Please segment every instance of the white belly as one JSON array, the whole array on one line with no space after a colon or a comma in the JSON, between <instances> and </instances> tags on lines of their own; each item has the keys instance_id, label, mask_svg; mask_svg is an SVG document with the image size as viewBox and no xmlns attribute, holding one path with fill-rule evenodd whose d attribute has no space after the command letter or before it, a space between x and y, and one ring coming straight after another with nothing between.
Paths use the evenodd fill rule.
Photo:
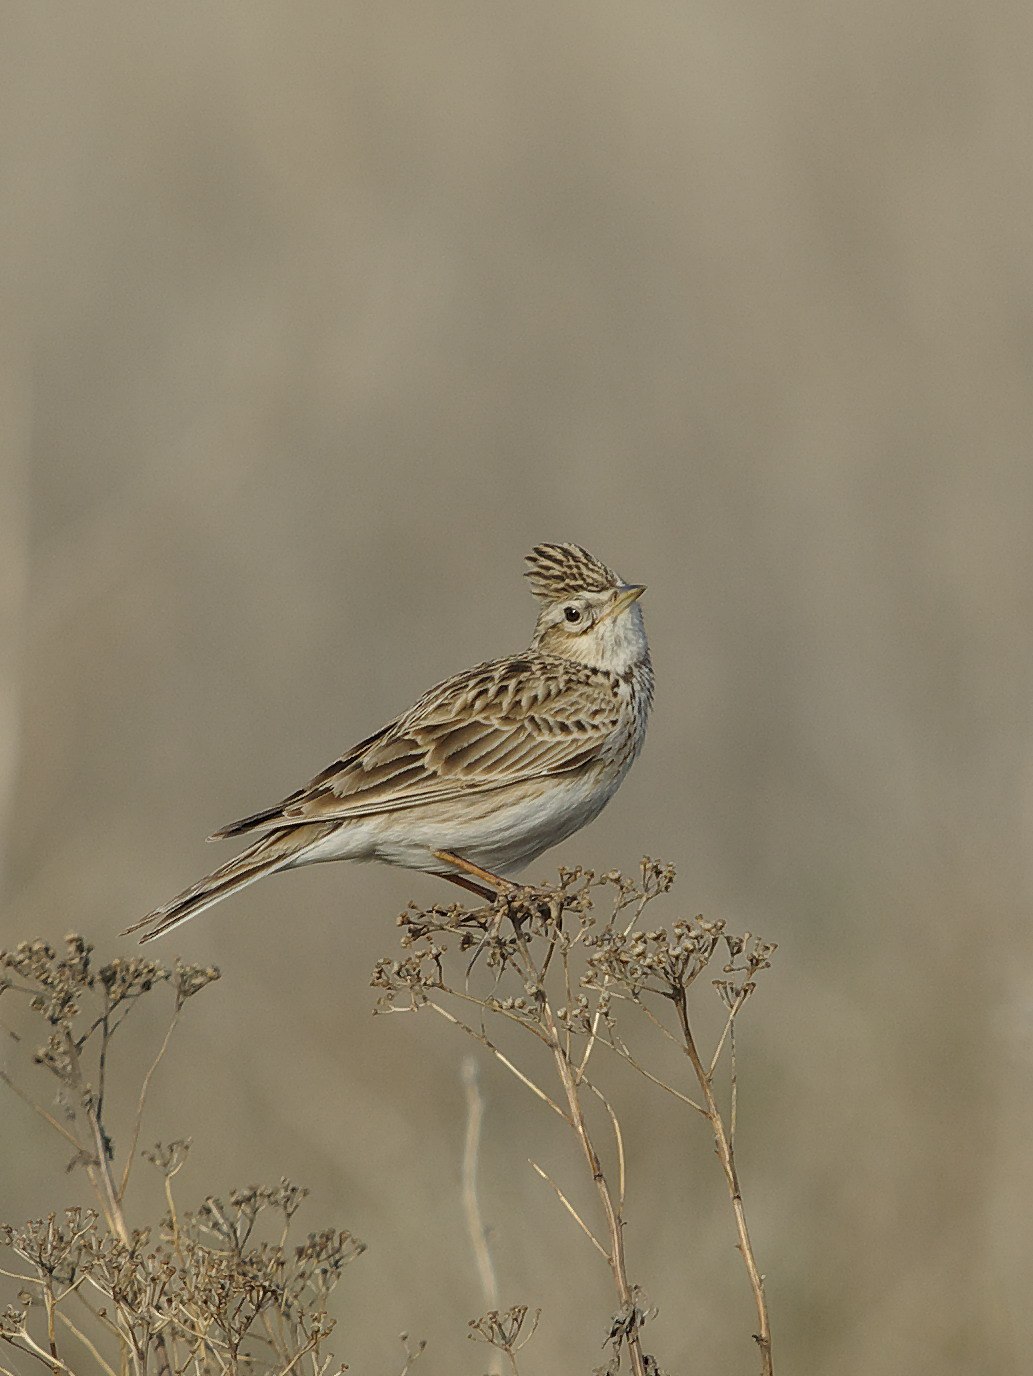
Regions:
<instances>
[{"instance_id":1,"label":"white belly","mask_svg":"<svg viewBox=\"0 0 1033 1376\"><path fill-rule=\"evenodd\" d=\"M305 849L292 863L298 865L341 859L376 860L418 870L441 871L442 865L433 852L447 849L494 873L509 876L595 818L615 792L626 770L600 778L600 772L546 781L532 789L526 786L340 823L331 832Z\"/></svg>"}]
</instances>

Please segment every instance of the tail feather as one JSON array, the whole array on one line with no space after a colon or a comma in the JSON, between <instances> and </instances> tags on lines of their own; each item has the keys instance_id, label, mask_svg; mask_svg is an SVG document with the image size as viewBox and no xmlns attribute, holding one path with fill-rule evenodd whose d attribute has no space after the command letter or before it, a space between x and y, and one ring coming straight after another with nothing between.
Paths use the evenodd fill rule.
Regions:
<instances>
[{"instance_id":1,"label":"tail feather","mask_svg":"<svg viewBox=\"0 0 1033 1376\"><path fill-rule=\"evenodd\" d=\"M213 871L169 901L124 930L123 935L131 934L145 927L151 927L140 939L142 944L161 936L228 896L290 863L302 847L297 844L284 844L285 839L298 840L297 829L284 829L264 836L252 846Z\"/></svg>"},{"instance_id":2,"label":"tail feather","mask_svg":"<svg viewBox=\"0 0 1033 1376\"><path fill-rule=\"evenodd\" d=\"M275 806L229 824L214 832L205 839L210 842L234 838L262 827L270 827L284 820L284 808L301 796L303 791L300 790Z\"/></svg>"}]
</instances>

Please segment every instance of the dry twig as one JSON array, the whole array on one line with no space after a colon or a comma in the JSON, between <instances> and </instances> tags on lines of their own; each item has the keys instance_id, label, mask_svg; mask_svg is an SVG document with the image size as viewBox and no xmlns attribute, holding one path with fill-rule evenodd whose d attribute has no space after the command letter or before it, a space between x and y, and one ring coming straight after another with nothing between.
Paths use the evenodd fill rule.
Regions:
<instances>
[{"instance_id":1,"label":"dry twig","mask_svg":"<svg viewBox=\"0 0 1033 1376\"><path fill-rule=\"evenodd\" d=\"M71 1165L84 1167L97 1203L96 1210L70 1209L19 1225L0 1225L0 1243L21 1260L23 1270L2 1272L20 1282L17 1301L0 1316L0 1344L59 1376L77 1376L78 1359L62 1356L58 1337L67 1333L106 1376L203 1372L274 1371L283 1376L305 1364L313 1376L325 1376L332 1359L323 1349L333 1325L325 1301L344 1268L363 1248L349 1233L324 1231L292 1246L287 1235L305 1193L285 1180L271 1189L250 1188L232 1193L226 1202L210 1197L193 1213L178 1212L171 1184L185 1162L189 1142L182 1140L142 1153L162 1174L168 1213L156 1228L133 1228L124 1207L149 1088L186 1001L219 977L214 969L176 964L172 969L140 958L97 965L85 940L71 935L61 954L42 940L0 953L0 995L24 999L29 1015L42 1018L48 1031L33 1060L56 1080L63 1123L4 1073L0 1076L75 1152ZM107 1128L112 1040L140 999L159 989L170 989L174 1000L169 1027L143 1080L133 1114L130 1147L116 1184L116 1152ZM80 1308L74 1320L67 1311L74 1302Z\"/></svg>"},{"instance_id":2,"label":"dry twig","mask_svg":"<svg viewBox=\"0 0 1033 1376\"><path fill-rule=\"evenodd\" d=\"M646 907L671 889L673 869L644 860L640 880L631 882L616 872L598 877L583 871L563 871L555 889L512 889L486 908L438 907L401 914L403 956L379 961L371 981L381 992L377 1011L416 1011L429 1006L482 1046L571 1127L598 1198L602 1224L596 1227L575 1208L568 1194L539 1163L531 1163L609 1265L618 1306L607 1333L614 1359L606 1371L616 1371L625 1352L635 1376L656 1376L660 1367L641 1347L641 1329L653 1312L630 1277L624 1242L625 1154L620 1119L608 1091L586 1073L595 1045L608 1046L618 1059L710 1122L730 1194L739 1246L744 1258L757 1309L762 1376L771 1376L771 1337L762 1279L750 1239L734 1157L734 1024L775 948L752 939L727 936L723 924L696 919L675 921L670 931L639 927ZM699 1103L632 1052L618 1028L618 1007L632 1008L688 1057L703 1101ZM726 1007L725 1027L705 1063L698 1053L689 1016L689 989L721 950L727 953L721 979L713 981ZM500 1051L491 1022L522 1030L548 1049L559 1090L543 1084L511 1054ZM714 1083L726 1046L732 1054L733 1116L726 1125ZM591 1119L592 1104L601 1104L613 1159L607 1164ZM448 1003L479 1009L480 1026L451 1012ZM595 903L603 889L612 897L609 915L600 918ZM661 1017L664 1003L675 1011L673 1028ZM474 984L479 962L485 989Z\"/></svg>"}]
</instances>

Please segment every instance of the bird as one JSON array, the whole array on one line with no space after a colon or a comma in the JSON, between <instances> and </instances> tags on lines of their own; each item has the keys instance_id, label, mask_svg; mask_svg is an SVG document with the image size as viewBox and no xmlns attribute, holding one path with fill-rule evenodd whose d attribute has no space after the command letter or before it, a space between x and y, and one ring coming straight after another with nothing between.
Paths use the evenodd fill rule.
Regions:
<instances>
[{"instance_id":1,"label":"bird","mask_svg":"<svg viewBox=\"0 0 1033 1376\"><path fill-rule=\"evenodd\" d=\"M351 748L305 785L276 804L215 831L208 841L254 836L247 848L126 929L123 936L147 928L140 942L152 941L268 874L331 860L374 860L438 875L484 899L494 899L516 886L502 871L516 872L594 819L616 792L642 748L653 699L654 677L639 599L645 586L626 581L577 543L541 543L526 558L526 576L539 609L530 646L525 652L483 663L434 685L406 712Z\"/></svg>"}]
</instances>

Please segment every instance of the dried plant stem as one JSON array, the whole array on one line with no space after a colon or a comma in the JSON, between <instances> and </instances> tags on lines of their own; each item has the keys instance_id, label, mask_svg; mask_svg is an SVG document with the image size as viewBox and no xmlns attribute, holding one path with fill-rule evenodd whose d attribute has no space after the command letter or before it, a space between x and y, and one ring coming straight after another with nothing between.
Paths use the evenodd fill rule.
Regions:
<instances>
[{"instance_id":1,"label":"dried plant stem","mask_svg":"<svg viewBox=\"0 0 1033 1376\"><path fill-rule=\"evenodd\" d=\"M734 1052L734 1025L735 1019L745 1002L749 991L743 989L729 1008L728 1014L725 1025L710 1062L708 1074L713 1075L726 1041L731 1038ZM733 1055L733 1085L734 1083L734 1054ZM731 1136L734 1136L734 1128Z\"/></svg>"},{"instance_id":2,"label":"dried plant stem","mask_svg":"<svg viewBox=\"0 0 1033 1376\"><path fill-rule=\"evenodd\" d=\"M56 1337L55 1302L51 1274L44 1273L42 1287L47 1319L48 1339L50 1354L55 1364L55 1372L58 1368L58 1355Z\"/></svg>"},{"instance_id":3,"label":"dried plant stem","mask_svg":"<svg viewBox=\"0 0 1033 1376\"><path fill-rule=\"evenodd\" d=\"M0 1070L0 1083L4 1084L9 1088L44 1121L69 1143L79 1154L83 1153L82 1145L74 1135L70 1132L52 1115L22 1090L14 1082L5 1071Z\"/></svg>"},{"instance_id":4,"label":"dried plant stem","mask_svg":"<svg viewBox=\"0 0 1033 1376\"><path fill-rule=\"evenodd\" d=\"M84 1345L98 1365L108 1376L118 1376L117 1372L111 1367L94 1344L68 1316L63 1311L57 1310L57 1317L76 1338Z\"/></svg>"},{"instance_id":5,"label":"dried plant stem","mask_svg":"<svg viewBox=\"0 0 1033 1376\"><path fill-rule=\"evenodd\" d=\"M168 1027L161 1045L142 1082L137 1104L137 1109L122 1176L117 1195L119 1202L123 1200L127 1190L131 1168L136 1155L148 1093L152 1079L167 1050L179 1019L181 1009L177 1007Z\"/></svg>"},{"instance_id":6,"label":"dried plant stem","mask_svg":"<svg viewBox=\"0 0 1033 1376\"><path fill-rule=\"evenodd\" d=\"M301 1348L281 1371L277 1376L288 1376L288 1373L314 1348L314 1344L311 1339L306 1345ZM319 1369L313 1361L314 1370L318 1371ZM238 1364L235 1359L233 1365L234 1370Z\"/></svg>"},{"instance_id":7,"label":"dried plant stem","mask_svg":"<svg viewBox=\"0 0 1033 1376\"><path fill-rule=\"evenodd\" d=\"M610 1119L615 1141L618 1157L618 1195L620 1211L623 1211L626 1194L626 1161L623 1134L618 1117L609 1100L593 1085L588 1086L594 1092L603 1104Z\"/></svg>"},{"instance_id":8,"label":"dried plant stem","mask_svg":"<svg viewBox=\"0 0 1033 1376\"><path fill-rule=\"evenodd\" d=\"M577 1069L578 1079L583 1076L595 1046L600 1037L599 1031L600 1023L604 1020L601 1008L597 1006L591 1022L591 1029L586 1042L586 1048ZM636 906L635 914L624 927L623 933L626 937L639 918L645 905L644 898ZM607 977L603 982L602 988L606 990L610 988L611 982Z\"/></svg>"},{"instance_id":9,"label":"dried plant stem","mask_svg":"<svg viewBox=\"0 0 1033 1376\"><path fill-rule=\"evenodd\" d=\"M0 1317L0 1342L17 1351L21 1364L40 1363L50 1376L74 1376L84 1360L103 1376L175 1376L204 1371L226 1376L244 1369L289 1376L325 1376L332 1357L320 1351L334 1324L324 1304L344 1265L363 1249L348 1233L323 1230L298 1247L290 1246L286 1231L306 1192L285 1179L269 1190L254 1186L232 1192L227 1206L211 1195L195 1214L178 1212L170 1185L186 1159L189 1142L183 1138L142 1153L163 1175L170 1227L132 1229L125 1199L130 1170L116 1154L108 1131L110 1046L114 1033L143 993L170 983L175 990L176 1008L169 1029L140 1086L128 1150L130 1161L136 1153L147 1096L184 1002L219 976L212 968L177 964L173 971L148 960L117 958L101 966L93 961L91 944L71 933L62 954L40 939L0 953L0 996L12 990L29 996L30 1012L41 1015L48 1030L33 1059L58 1079L65 1122L44 1110L0 1073L0 1090L9 1085L76 1153L71 1165L85 1169L95 1198L92 1208L77 1206L20 1225L0 1225L0 1244L29 1264L29 1276L10 1266L0 1267L0 1277L20 1286L17 1305L8 1305ZM83 1309L73 1317L62 1310L74 1295ZM278 1222L279 1242L268 1240ZM77 1344L72 1360L63 1348Z\"/></svg>"},{"instance_id":10,"label":"dried plant stem","mask_svg":"<svg viewBox=\"0 0 1033 1376\"><path fill-rule=\"evenodd\" d=\"M608 1047L620 1058L625 1061L646 1079L662 1090L707 1118L707 1110L691 1098L668 1084L652 1073L636 1058L631 1053L626 1046L615 1037L601 1039L603 1044Z\"/></svg>"},{"instance_id":11,"label":"dried plant stem","mask_svg":"<svg viewBox=\"0 0 1033 1376\"><path fill-rule=\"evenodd\" d=\"M548 1174L533 1161L532 1166L554 1189L562 1202L609 1264L622 1311L634 1313L635 1295L627 1277L620 1203L615 1202L589 1131L578 1091L583 1084L595 1090L572 1063L566 1038L561 1036L548 1001L542 992L539 1000L544 1034L538 1033L552 1052L569 1110L567 1114L543 1091L521 1072L486 1038L437 1004L429 1004L449 1021L466 1031L489 1050L526 1085L570 1124L577 1136L601 1201L609 1235L609 1251L601 1244ZM631 1324L626 1339L634 1376L645 1376L645 1367L636 1326ZM623 1200L624 1178L623 1144L614 1112L603 1096L599 1095L614 1127L620 1164L620 1199ZM523 936L518 930L518 941L528 969L536 974L539 984L553 952L551 944L541 971L537 971Z\"/></svg>"},{"instance_id":12,"label":"dried plant stem","mask_svg":"<svg viewBox=\"0 0 1033 1376\"><path fill-rule=\"evenodd\" d=\"M128 1161L123 1182L123 1194L116 1188L107 1138L99 1114L97 1101L84 1080L77 1045L69 1032L67 1033L67 1047L72 1074L79 1089L94 1145L94 1158L85 1160L85 1168L109 1227L124 1245L129 1245L130 1233L122 1206L122 1198L128 1178ZM164 1336L159 1332L155 1341L158 1376L170 1376L172 1366ZM142 1376L145 1360L134 1343L130 1343L130 1351L136 1376Z\"/></svg>"},{"instance_id":13,"label":"dried plant stem","mask_svg":"<svg viewBox=\"0 0 1033 1376\"><path fill-rule=\"evenodd\" d=\"M471 1036L568 1124L577 1138L597 1194L605 1226L588 1209L580 1212L544 1168L530 1162L609 1266L619 1302L608 1336L614 1354L607 1371L629 1366L633 1376L659 1371L655 1358L642 1352L640 1328L651 1315L641 1289L629 1281L624 1243L625 1147L620 1118L604 1089L585 1073L600 1040L612 1055L709 1122L733 1207L737 1239L755 1299L762 1376L772 1376L771 1337L763 1282L750 1239L735 1163L737 1088L735 1072L735 1020L755 986L757 973L770 967L774 946L750 935L729 935L723 921L679 917L669 927L639 928L646 905L671 890L674 868L645 858L640 881L628 881L616 870L599 878L583 870L562 871L558 888L511 888L499 893L491 912L436 908L403 914L403 957L378 961L372 982L381 992L377 1011L406 1011L429 1007ZM697 1084L677 1088L632 1049L620 1031L627 1008L636 1009L661 1039L690 1057ZM719 978L712 981L726 1012L714 1049L701 1056L689 1023L688 992L717 955L726 953ZM487 1037L492 1018L515 1024L537 1039L550 1054L562 1093L543 1076L538 1084ZM474 1325L483 1339L507 1353L513 1346L496 1312ZM723 1116L713 1084L719 1062L727 1050L731 1059L731 1107ZM463 981L453 980L444 934L458 937L460 954L475 950ZM612 885L617 890L610 916L599 918L593 910L593 891ZM479 1009L469 1024L442 1006L449 999ZM660 1018L649 1003L657 999L677 1005L677 1018ZM592 1100L598 1098L613 1134L612 1149ZM470 982L477 961L483 955L479 984ZM591 1133L606 1147L605 1165ZM488 993L476 993L490 979Z\"/></svg>"},{"instance_id":14,"label":"dried plant stem","mask_svg":"<svg viewBox=\"0 0 1033 1376\"><path fill-rule=\"evenodd\" d=\"M444 1019L465 1032L485 1048L524 1085L565 1121L569 1121L568 1116L559 1105L532 1080L527 1076L484 1035L459 1019L438 1003L429 1000L428 1006L441 1015Z\"/></svg>"},{"instance_id":15,"label":"dried plant stem","mask_svg":"<svg viewBox=\"0 0 1033 1376\"><path fill-rule=\"evenodd\" d=\"M717 1153L725 1175L733 1210L738 1236L738 1246L745 1263L756 1306L759 1332L754 1336L761 1354L761 1376L773 1376L771 1335L762 1275L757 1264L748 1229L734 1157L734 1150L713 1090L712 1073L702 1064L689 1023L686 990L681 986L673 996L685 1047L704 1098L708 1118L714 1135Z\"/></svg>"},{"instance_id":16,"label":"dried plant stem","mask_svg":"<svg viewBox=\"0 0 1033 1376\"><path fill-rule=\"evenodd\" d=\"M597 1190L606 1220L610 1244L608 1259L620 1305L628 1313L634 1312L635 1296L627 1277L622 1220L589 1132L579 1095L579 1087L571 1061L565 1051L550 1007L543 994L540 1001L543 1020L550 1042L557 1070L566 1096L572 1123ZM630 1324L626 1340L634 1376L645 1376L645 1367L636 1325Z\"/></svg>"},{"instance_id":17,"label":"dried plant stem","mask_svg":"<svg viewBox=\"0 0 1033 1376\"><path fill-rule=\"evenodd\" d=\"M546 1171L533 1158L528 1158L531 1167L554 1191L565 1208L603 1258L609 1263L609 1255L603 1245L599 1241L558 1185Z\"/></svg>"},{"instance_id":18,"label":"dried plant stem","mask_svg":"<svg viewBox=\"0 0 1033 1376\"><path fill-rule=\"evenodd\" d=\"M38 1280L38 1276L27 1275L7 1270L4 1268L0 1268L0 1275L24 1284L36 1284Z\"/></svg>"},{"instance_id":19,"label":"dried plant stem","mask_svg":"<svg viewBox=\"0 0 1033 1376\"><path fill-rule=\"evenodd\" d=\"M17 1343L12 1343L16 1350L21 1351L36 1358L44 1365L50 1367L55 1373L62 1372L69 1376L75 1376L74 1372L59 1358L47 1352L36 1343L27 1332L22 1332L20 1336L22 1340L26 1345L22 1347Z\"/></svg>"},{"instance_id":20,"label":"dried plant stem","mask_svg":"<svg viewBox=\"0 0 1033 1376\"><path fill-rule=\"evenodd\" d=\"M70 1034L67 1040L69 1060L77 1087L81 1095L94 1149L93 1156L85 1162L88 1177L100 1202L108 1226L125 1245L129 1243L129 1232L112 1172L108 1144L93 1096L83 1077L77 1048Z\"/></svg>"},{"instance_id":21,"label":"dried plant stem","mask_svg":"<svg viewBox=\"0 0 1033 1376\"><path fill-rule=\"evenodd\" d=\"M112 1321L105 1311L96 1309L91 1305L82 1292L82 1288L76 1287L73 1292L75 1296L93 1318L107 1330L111 1335L117 1339L121 1337L117 1324ZM91 1277L87 1276L86 1283L92 1284L97 1288ZM105 1299L109 1298L104 1291L99 1291Z\"/></svg>"},{"instance_id":22,"label":"dried plant stem","mask_svg":"<svg viewBox=\"0 0 1033 1376\"><path fill-rule=\"evenodd\" d=\"M519 922L514 919L513 928L527 974L533 973L544 1038L552 1053L569 1109L569 1120L577 1136L603 1208L610 1244L607 1256L622 1313L635 1314L635 1295L627 1275L620 1204L615 1202L589 1131L579 1092L580 1085L587 1084L572 1062L568 1035L561 1035L544 987L544 977L558 945L555 934L549 941L541 968L537 968L531 955L526 936ZM628 1323L625 1339L634 1376L645 1376L646 1370L636 1324L633 1320ZM623 1150L618 1128L617 1141L623 1175ZM565 981L569 985L566 959L564 959ZM612 1122L614 1115L607 1103ZM620 1191L623 1198L623 1177Z\"/></svg>"}]
</instances>

